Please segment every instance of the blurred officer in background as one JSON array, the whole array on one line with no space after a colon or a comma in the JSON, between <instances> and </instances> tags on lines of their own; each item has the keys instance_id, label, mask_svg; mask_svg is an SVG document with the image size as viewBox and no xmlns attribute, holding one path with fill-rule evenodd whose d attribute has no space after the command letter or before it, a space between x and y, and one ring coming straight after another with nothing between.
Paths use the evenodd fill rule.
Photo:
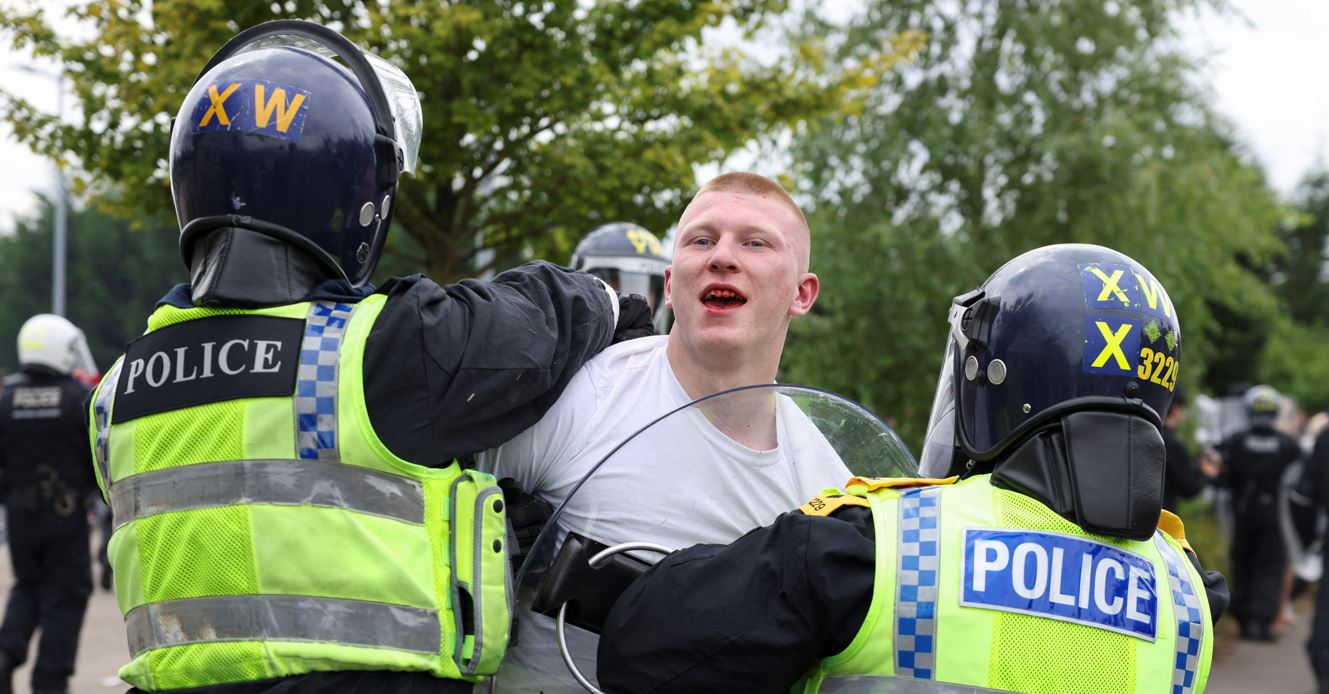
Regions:
<instances>
[{"instance_id":1,"label":"blurred officer in background","mask_svg":"<svg viewBox=\"0 0 1329 694\"><path fill-rule=\"evenodd\" d=\"M1192 457L1187 447L1180 437L1178 432L1186 418L1187 402L1183 389L1178 385L1161 430L1166 452L1166 469L1163 492L1163 508L1176 512L1178 499L1195 497L1218 475L1218 469L1208 452L1199 458Z\"/></svg>"},{"instance_id":2,"label":"blurred officer in background","mask_svg":"<svg viewBox=\"0 0 1329 694\"><path fill-rule=\"evenodd\" d=\"M599 227L586 236L577 246L571 258L571 269L588 272L602 279L621 294L635 294L645 297L652 312L655 331L660 335L669 331L669 312L664 299L664 277L669 261L659 240L645 228L630 223L616 222Z\"/></svg>"},{"instance_id":3,"label":"blurred officer in background","mask_svg":"<svg viewBox=\"0 0 1329 694\"><path fill-rule=\"evenodd\" d=\"M26 320L17 337L20 372L6 379L0 398L0 466L7 489L5 497L11 557L15 579L0 630L0 692L12 692L12 671L25 661L35 628L42 631L32 678L33 692L63 692L74 669L79 635L92 586L88 515L84 502L96 488L86 433L85 403L90 389L73 376L75 369L94 370L83 332L61 316L43 313Z\"/></svg>"},{"instance_id":4,"label":"blurred officer in background","mask_svg":"<svg viewBox=\"0 0 1329 694\"><path fill-rule=\"evenodd\" d=\"M422 126L419 96L401 71L319 24L285 20L262 24L234 36L203 68L174 121L169 160L182 252L191 280L168 293L93 395L91 428L98 479L115 515L110 557L132 659L118 674L139 690L187 689L197 693L280 691L469 692L474 682L493 672L506 649L510 613L504 503L493 477L460 466L457 459L498 444L537 421L578 368L614 338L620 300L601 280L545 263L530 264L485 281L441 286L420 275L368 285L399 201L398 177L415 170Z\"/></svg>"},{"instance_id":5,"label":"blurred officer in background","mask_svg":"<svg viewBox=\"0 0 1329 694\"><path fill-rule=\"evenodd\" d=\"M1232 587L1232 613L1239 622L1241 638L1262 641L1276 640L1270 629L1279 613L1283 583L1288 557L1280 527L1279 492L1287 468L1302 456L1301 448L1293 438L1275 429L1281 397L1275 389L1262 384L1248 390L1243 398L1250 426L1220 443L1217 449L1223 460L1223 472L1219 482L1232 490L1233 528L1230 554Z\"/></svg>"},{"instance_id":6,"label":"blurred officer in background","mask_svg":"<svg viewBox=\"0 0 1329 694\"><path fill-rule=\"evenodd\" d=\"M1200 571L1175 516L1160 512L1165 453L1159 429L1175 388L1180 353L1178 320L1164 289L1143 266L1120 253L1094 245L1058 245L1032 251L1005 264L977 290L956 298L920 473L931 480L852 479L845 494L828 494L725 547L701 545L666 556L617 599L599 644L599 678L607 692L724 691L971 691L975 687L1025 692L1202 692L1208 674L1215 621L1227 599L1221 576Z\"/></svg>"}]
</instances>

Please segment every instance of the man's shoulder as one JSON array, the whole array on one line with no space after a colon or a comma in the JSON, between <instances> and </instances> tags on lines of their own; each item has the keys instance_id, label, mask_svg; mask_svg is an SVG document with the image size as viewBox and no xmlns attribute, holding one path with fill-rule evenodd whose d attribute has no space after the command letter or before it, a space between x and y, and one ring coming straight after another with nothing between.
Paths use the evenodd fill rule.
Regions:
<instances>
[{"instance_id":1,"label":"man's shoulder","mask_svg":"<svg viewBox=\"0 0 1329 694\"><path fill-rule=\"evenodd\" d=\"M606 348L586 363L582 372L596 380L612 382L623 376L643 369L655 363L660 359L666 359L667 335L659 335L624 341Z\"/></svg>"}]
</instances>

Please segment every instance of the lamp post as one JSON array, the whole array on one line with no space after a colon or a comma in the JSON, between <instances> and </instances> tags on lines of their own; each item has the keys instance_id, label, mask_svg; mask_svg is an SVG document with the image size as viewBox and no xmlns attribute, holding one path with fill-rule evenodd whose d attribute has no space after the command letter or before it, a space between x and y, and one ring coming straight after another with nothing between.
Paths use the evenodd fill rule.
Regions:
<instances>
[{"instance_id":1,"label":"lamp post","mask_svg":"<svg viewBox=\"0 0 1329 694\"><path fill-rule=\"evenodd\" d=\"M67 189L63 173L57 161L55 167L56 171L57 191L54 214L53 253L52 268L52 312L61 316L65 316L66 282L66 203ZM16 65L17 69L55 81L57 90L56 115L58 124L63 122L64 89L62 72L50 72L28 65Z\"/></svg>"}]
</instances>

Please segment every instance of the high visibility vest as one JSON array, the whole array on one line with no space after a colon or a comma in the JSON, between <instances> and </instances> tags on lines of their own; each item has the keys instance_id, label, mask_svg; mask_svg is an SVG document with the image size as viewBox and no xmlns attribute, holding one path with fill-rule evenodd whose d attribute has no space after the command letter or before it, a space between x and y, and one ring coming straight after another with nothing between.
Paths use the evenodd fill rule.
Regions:
<instances>
[{"instance_id":1,"label":"high visibility vest","mask_svg":"<svg viewBox=\"0 0 1329 694\"><path fill-rule=\"evenodd\" d=\"M1115 694L1123 692L1190 694L1203 691L1210 667L1213 628L1203 582L1176 539L1160 530L1148 541L1131 541L1086 533L1033 498L992 486L989 476L977 476L958 483L907 487L890 480L852 480L846 500L870 507L875 526L876 560L874 594L862 628L845 651L826 659L797 689L807 692L871 691L889 677L893 692L971 692L977 689L1057 694L1068 692ZM818 498L804 512L829 513L826 498Z\"/></svg>"},{"instance_id":2,"label":"high visibility vest","mask_svg":"<svg viewBox=\"0 0 1329 694\"><path fill-rule=\"evenodd\" d=\"M374 295L356 304L312 302L252 310L160 307L149 319L148 330L109 371L92 398L90 427L98 482L114 513L109 555L132 660L118 672L123 680L144 690L177 689L327 671L384 669L427 672L442 678L473 680L494 672L507 646L511 595L502 495L491 476L453 465L432 468L411 464L388 451L371 426L365 402L362 361L369 332L387 297Z\"/></svg>"}]
</instances>

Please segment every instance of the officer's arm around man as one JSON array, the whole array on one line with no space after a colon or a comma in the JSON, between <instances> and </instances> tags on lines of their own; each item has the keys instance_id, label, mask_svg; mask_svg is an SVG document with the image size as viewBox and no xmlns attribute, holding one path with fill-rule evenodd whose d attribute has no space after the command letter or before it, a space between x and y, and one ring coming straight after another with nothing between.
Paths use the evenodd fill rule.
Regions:
<instances>
[{"instance_id":1,"label":"officer's arm around man","mask_svg":"<svg viewBox=\"0 0 1329 694\"><path fill-rule=\"evenodd\" d=\"M826 494L727 547L699 546L670 555L638 579L615 603L599 643L599 682L613 692L826 690L897 679L918 691L1000 690L1050 694L1070 691L1201 692L1207 679L1215 624L1228 599L1222 576L1199 569L1176 516L1160 511L1165 455L1159 428L1172 396L1181 353L1176 312L1161 285L1140 263L1110 249L1082 244L1040 248L1008 262L975 291L957 297L918 479L851 479L844 490Z\"/></svg>"}]
</instances>

